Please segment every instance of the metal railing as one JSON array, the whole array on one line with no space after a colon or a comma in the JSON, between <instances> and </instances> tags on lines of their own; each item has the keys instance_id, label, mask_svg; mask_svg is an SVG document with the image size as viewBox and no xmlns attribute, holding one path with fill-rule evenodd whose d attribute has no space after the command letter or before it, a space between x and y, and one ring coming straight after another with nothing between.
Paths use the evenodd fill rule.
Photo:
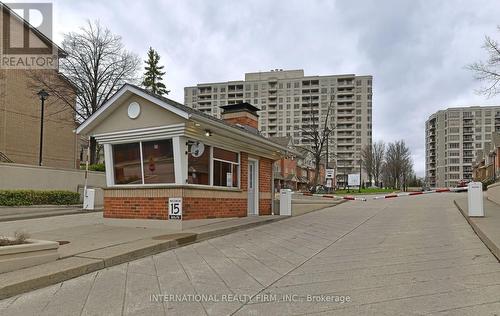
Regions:
<instances>
[{"instance_id":1,"label":"metal railing","mask_svg":"<svg viewBox=\"0 0 500 316\"><path fill-rule=\"evenodd\" d=\"M13 161L6 156L3 152L0 152L0 162L14 163L13 162L15 161Z\"/></svg>"}]
</instances>

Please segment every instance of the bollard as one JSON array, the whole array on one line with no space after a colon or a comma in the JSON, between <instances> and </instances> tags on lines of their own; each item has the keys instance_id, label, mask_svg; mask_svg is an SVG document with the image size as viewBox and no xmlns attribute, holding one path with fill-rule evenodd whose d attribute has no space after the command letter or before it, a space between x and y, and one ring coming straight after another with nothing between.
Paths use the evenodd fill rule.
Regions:
<instances>
[{"instance_id":1,"label":"bollard","mask_svg":"<svg viewBox=\"0 0 500 316\"><path fill-rule=\"evenodd\" d=\"M95 189L88 189L84 191L84 196L83 209L88 210L94 210L95 206Z\"/></svg>"},{"instance_id":2,"label":"bollard","mask_svg":"<svg viewBox=\"0 0 500 316\"><path fill-rule=\"evenodd\" d=\"M280 192L280 215L289 216L291 216L291 206L292 194L292 190L288 189L281 189Z\"/></svg>"},{"instance_id":3,"label":"bollard","mask_svg":"<svg viewBox=\"0 0 500 316\"><path fill-rule=\"evenodd\" d=\"M468 185L468 213L469 217L484 217L483 198L482 182L470 182Z\"/></svg>"}]
</instances>

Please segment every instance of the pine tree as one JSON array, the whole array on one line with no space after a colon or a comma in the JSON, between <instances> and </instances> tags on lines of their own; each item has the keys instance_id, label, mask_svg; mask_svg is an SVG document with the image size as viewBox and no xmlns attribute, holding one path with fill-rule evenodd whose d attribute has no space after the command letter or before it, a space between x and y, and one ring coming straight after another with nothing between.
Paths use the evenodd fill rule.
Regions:
<instances>
[{"instance_id":1,"label":"pine tree","mask_svg":"<svg viewBox=\"0 0 500 316\"><path fill-rule=\"evenodd\" d=\"M146 65L145 68L144 79L142 85L148 90L154 93L159 95L168 94L171 90L167 90L165 84L162 83L163 78L161 77L166 73L161 70L165 67L159 65L160 56L157 51L150 47L147 55L148 59L144 61Z\"/></svg>"}]
</instances>

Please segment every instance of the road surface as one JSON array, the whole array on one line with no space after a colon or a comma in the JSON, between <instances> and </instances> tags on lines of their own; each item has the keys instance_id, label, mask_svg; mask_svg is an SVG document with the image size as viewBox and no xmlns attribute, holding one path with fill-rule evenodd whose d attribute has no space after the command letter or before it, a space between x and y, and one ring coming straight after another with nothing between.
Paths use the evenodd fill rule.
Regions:
<instances>
[{"instance_id":1,"label":"road surface","mask_svg":"<svg viewBox=\"0 0 500 316\"><path fill-rule=\"evenodd\" d=\"M0 315L288 315L292 314L337 315L420 315L425 314L448 315L493 315L500 310L500 264L477 237L453 204L453 199L462 193L445 193L365 202L349 202L330 208L198 243L82 276L65 282L0 301Z\"/></svg>"}]
</instances>

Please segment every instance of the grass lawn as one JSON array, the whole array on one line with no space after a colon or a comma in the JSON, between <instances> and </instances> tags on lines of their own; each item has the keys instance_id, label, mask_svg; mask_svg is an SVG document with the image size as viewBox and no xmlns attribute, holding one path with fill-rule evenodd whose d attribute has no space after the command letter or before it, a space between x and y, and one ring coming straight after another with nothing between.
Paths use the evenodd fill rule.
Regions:
<instances>
[{"instance_id":1,"label":"grass lawn","mask_svg":"<svg viewBox=\"0 0 500 316\"><path fill-rule=\"evenodd\" d=\"M362 194L370 194L387 193L391 193L395 191L394 189L374 188L365 188L360 190L362 191L360 192L359 193L358 189L342 190L337 190L333 193L335 194L342 195L348 195L353 194L351 195Z\"/></svg>"}]
</instances>

